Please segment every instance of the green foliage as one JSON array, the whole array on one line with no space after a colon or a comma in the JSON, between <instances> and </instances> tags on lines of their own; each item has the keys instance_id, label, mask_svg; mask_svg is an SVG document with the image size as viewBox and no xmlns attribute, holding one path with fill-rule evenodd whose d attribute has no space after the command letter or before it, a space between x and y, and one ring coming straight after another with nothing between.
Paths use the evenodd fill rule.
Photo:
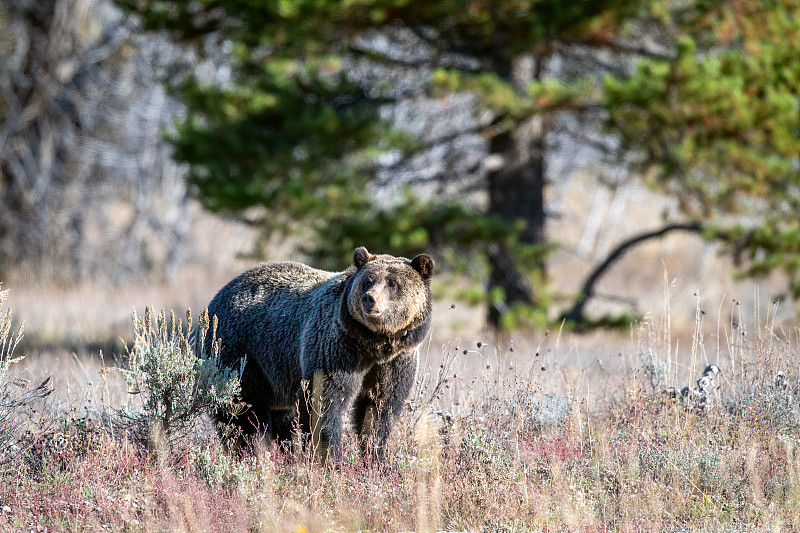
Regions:
<instances>
[{"instance_id":1,"label":"green foliage","mask_svg":"<svg viewBox=\"0 0 800 533\"><path fill-rule=\"evenodd\" d=\"M182 321L176 321L174 313L170 314L169 322L164 311L157 315L148 306L143 317L133 314L135 337L133 349L128 351L128 368L122 371L130 393L143 395L141 412L122 412L122 419L136 431L145 431L150 449L159 454L165 445L170 445L183 438L194 428L202 415L225 411L234 414L241 406L238 401L240 392L240 371L220 365L215 350L209 350L215 355L203 355L207 352L199 345L195 351L184 333ZM207 310L200 314L198 337L202 343L210 326ZM187 331L192 331L191 313L187 309Z\"/></svg>"},{"instance_id":2,"label":"green foliage","mask_svg":"<svg viewBox=\"0 0 800 533\"><path fill-rule=\"evenodd\" d=\"M537 112L537 108L531 99L524 98L512 87L510 81L502 78L497 72L484 72L476 74L448 69L440 68L433 74L432 81L434 93L444 95L449 93L462 92L474 93L480 96L482 105L496 116L504 118L507 128L513 128L514 122L530 117Z\"/></svg>"},{"instance_id":3,"label":"green foliage","mask_svg":"<svg viewBox=\"0 0 800 533\"><path fill-rule=\"evenodd\" d=\"M528 90L538 109L559 110L567 110L579 108L583 105L593 104L599 92L598 84L594 79L586 78L571 82L567 82L556 79L547 79L531 85Z\"/></svg>"},{"instance_id":4,"label":"green foliage","mask_svg":"<svg viewBox=\"0 0 800 533\"><path fill-rule=\"evenodd\" d=\"M500 317L500 327L506 331L512 331L524 328L528 328L541 327L549 324L547 313L548 306L551 302L548 297L549 295L542 293L538 295L539 299L537 305L533 306L520 302L514 303L510 305L504 303L508 300L501 287L495 287L489 291L489 305L500 306L504 311Z\"/></svg>"},{"instance_id":5,"label":"green foliage","mask_svg":"<svg viewBox=\"0 0 800 533\"><path fill-rule=\"evenodd\" d=\"M242 84L227 88L203 87L194 79L186 80L179 89L190 110L187 120L179 126L173 140L176 158L190 163L190 183L209 209L234 215L252 206L264 207L266 211L257 221L282 229L288 229L279 223L288 219L270 216L275 211L289 214L288 220L300 221L324 216L337 206L329 204L334 189L349 188L360 190L367 183L361 176L373 139L384 137L388 146L393 140L376 120L375 108L357 103L358 93L341 78L322 80L298 80L286 65L270 66L257 73L253 73ZM346 163L339 161L343 152L352 156Z\"/></svg>"},{"instance_id":6,"label":"green foliage","mask_svg":"<svg viewBox=\"0 0 800 533\"><path fill-rule=\"evenodd\" d=\"M308 222L330 217L348 207L343 191L360 191L365 187L375 153L392 148L407 148L406 137L389 131L378 119L377 108L380 102L346 79L341 54L345 41L343 31L334 28L344 24L349 10L364 14L358 4L331 2L243 2L229 1L173 2L129 0L118 3L142 16L146 29L169 29L178 40L194 42L214 32L230 52L220 56L232 73L231 84L219 86L190 77L175 84L174 89L188 106L188 113L172 137L176 159L189 163L189 180L196 194L210 210L243 218L270 231L302 233Z\"/></svg>"},{"instance_id":7,"label":"green foliage","mask_svg":"<svg viewBox=\"0 0 800 533\"><path fill-rule=\"evenodd\" d=\"M494 56L504 53L519 54L560 35L593 30L607 24L609 18L638 6L637 2L621 0L584 3L566 3L560 0L504 0L492 2L471 2L466 5L460 0L446 0L422 3L405 0L365 0L340 2L333 0L297 0L289 2L270 2L227 0L168 1L164 0L118 0L119 4L142 15L148 28L169 30L182 39L192 39L217 31L235 35L247 46L268 44L294 50L317 51L348 31L401 23L411 27L427 27L440 29L443 38L474 51L475 55Z\"/></svg>"},{"instance_id":8,"label":"green foliage","mask_svg":"<svg viewBox=\"0 0 800 533\"><path fill-rule=\"evenodd\" d=\"M220 449L205 446L190 452L193 467L209 486L215 488L221 488L229 493L235 491L246 494L253 492L252 487L258 485L264 473L255 457L239 457L228 454ZM265 457L260 457L262 463L270 460L270 452L265 452Z\"/></svg>"},{"instance_id":9,"label":"green foliage","mask_svg":"<svg viewBox=\"0 0 800 533\"><path fill-rule=\"evenodd\" d=\"M759 375L751 379L732 394L727 394L722 397L722 403L732 416L736 416L753 424L778 432L795 434L800 426L800 398L798 394L798 374L792 370L787 373L779 371L772 375Z\"/></svg>"},{"instance_id":10,"label":"green foliage","mask_svg":"<svg viewBox=\"0 0 800 533\"><path fill-rule=\"evenodd\" d=\"M518 265L529 265L534 276L543 261L527 262L528 257L543 258L551 247L537 243L519 244L523 221L506 220L467 208L463 198L422 200L407 192L391 205L378 206L365 193L376 154L393 148L408 152L414 144L378 121L378 107L385 102L381 93L348 81L344 63L354 55L351 38L366 31L407 27L440 53L473 59L476 67L442 66L430 77L432 92L472 91L495 117L493 136L500 125L508 131L543 107L559 105L576 91L548 86L548 91L533 97L511 87L511 69L514 58L529 53L548 55L552 40L572 36L600 38L642 3L637 0L606 0L579 4L552 0L510 0L467 3L451 0L425 3L392 0L260 2L225 0L173 1L153 0L116 0L119 5L141 16L146 29L168 30L178 40L196 44L212 35L230 51L224 61L231 68L232 84L219 87L188 78L175 88L188 106L188 114L173 137L176 158L189 164L191 185L207 207L283 233L300 234L310 256L322 260L321 265L341 267L341 262L357 244L407 255L434 246L442 250L455 248L479 258L488 243L502 244ZM365 50L357 52L375 62L393 61Z\"/></svg>"},{"instance_id":11,"label":"green foliage","mask_svg":"<svg viewBox=\"0 0 800 533\"><path fill-rule=\"evenodd\" d=\"M304 251L315 259L316 263L333 268L340 268L342 259L349 257L348 252L360 245L377 250L384 249L388 246L395 255L412 256L432 247L441 249L450 248L463 251L480 249L490 243L501 243L510 248L514 247L519 257L529 259L548 252L540 247L518 244L519 234L524 227L519 224L512 226L496 217L481 216L465 204L454 202L444 202L436 199L424 200L405 189L389 207L381 207L369 196L355 192L343 192L349 207L323 220L317 220L313 226L314 231L320 235L325 235L326 239L311 244Z\"/></svg>"},{"instance_id":12,"label":"green foliage","mask_svg":"<svg viewBox=\"0 0 800 533\"><path fill-rule=\"evenodd\" d=\"M666 60L640 60L634 73L627 79L606 78L604 104L609 113L608 128L621 140L623 152L638 153L637 166L651 177L653 184L675 194L688 217L708 225L707 236L723 240L737 259L748 261L743 273L756 276L780 267L791 276L793 294L800 297L800 227L796 217L800 203L800 38L799 1L755 3L735 1L699 10L700 16L675 20L678 34L674 57Z\"/></svg>"}]
</instances>

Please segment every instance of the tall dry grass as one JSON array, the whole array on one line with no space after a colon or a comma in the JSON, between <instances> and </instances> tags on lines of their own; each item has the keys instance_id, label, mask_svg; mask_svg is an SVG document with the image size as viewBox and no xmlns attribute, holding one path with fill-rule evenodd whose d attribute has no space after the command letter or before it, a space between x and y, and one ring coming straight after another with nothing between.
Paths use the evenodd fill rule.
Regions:
<instances>
[{"instance_id":1,"label":"tall dry grass","mask_svg":"<svg viewBox=\"0 0 800 533\"><path fill-rule=\"evenodd\" d=\"M343 459L336 465L324 467L300 450L257 441L242 454L225 453L212 433L199 433L176 444L168 462L153 462L146 450L104 424L103 417L90 416L89 402L99 411L125 399L109 371L89 377L109 362L74 362L61 368L71 375L74 409L65 409L71 398L57 389L70 379L56 380L51 425L39 431L34 445L0 481L0 527L5 530L226 531L664 531L796 530L800 528L800 402L798 398L797 331L783 329L772 308L745 310L733 300L706 310L699 295L695 300L695 327L689 338L673 332L668 284L663 309L632 327L629 338L599 354L576 348L576 343L596 342L561 331L498 340L431 342L423 346L424 366L416 389L390 441L385 463L378 465L361 459L352 433L345 438ZM704 409L663 392L669 387L694 386L708 362L721 367Z\"/></svg>"}]
</instances>

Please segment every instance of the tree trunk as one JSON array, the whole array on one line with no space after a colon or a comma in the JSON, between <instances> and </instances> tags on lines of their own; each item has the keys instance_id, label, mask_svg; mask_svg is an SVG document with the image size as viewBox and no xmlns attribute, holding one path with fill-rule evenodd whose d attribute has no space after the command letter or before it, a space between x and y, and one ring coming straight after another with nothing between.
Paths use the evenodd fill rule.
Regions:
<instances>
[{"instance_id":1,"label":"tree trunk","mask_svg":"<svg viewBox=\"0 0 800 533\"><path fill-rule=\"evenodd\" d=\"M534 245L544 243L545 212L544 207L545 164L544 141L545 135L542 116L535 116L520 123L515 130L502 133L492 138L491 153L501 155L503 164L499 169L491 172L488 177L489 199L488 215L494 215L509 223L524 222L524 228L520 236L520 244ZM507 248L500 243L493 243L487 251L490 270L488 284L489 293L494 294L497 289L501 289L504 296L502 300L491 299L487 319L489 325L495 328L499 326L501 316L508 311L510 306L517 303L534 304L536 300L533 289L526 273L533 271L543 278L545 273L544 261L526 265L521 269ZM514 60L510 69L515 88L522 93L532 81L539 79L540 71L537 59L532 56L524 56Z\"/></svg>"}]
</instances>

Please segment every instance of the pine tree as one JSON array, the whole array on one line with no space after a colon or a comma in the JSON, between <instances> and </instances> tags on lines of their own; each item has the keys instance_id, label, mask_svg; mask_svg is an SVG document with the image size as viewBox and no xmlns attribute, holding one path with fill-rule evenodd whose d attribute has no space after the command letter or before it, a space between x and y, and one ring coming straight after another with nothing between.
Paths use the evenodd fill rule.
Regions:
<instances>
[{"instance_id":1,"label":"pine tree","mask_svg":"<svg viewBox=\"0 0 800 533\"><path fill-rule=\"evenodd\" d=\"M602 103L608 112L607 130L621 141L619 154L624 154L653 186L676 196L688 221L703 229L707 238L720 240L739 262L745 275L762 275L779 268L789 274L791 295L800 297L800 83L800 1L754 2L736 0L729 2L698 2L666 14L661 22L670 27L675 37L674 54L667 58L641 60L629 78L605 78Z\"/></svg>"},{"instance_id":2,"label":"pine tree","mask_svg":"<svg viewBox=\"0 0 800 533\"><path fill-rule=\"evenodd\" d=\"M204 48L227 47L232 77L230 85L213 85L191 77L177 87L190 109L174 140L177 158L190 164L190 181L206 207L284 232L305 231L308 252L317 257L317 263L347 257L347 250L359 245L408 255L431 246L468 252L481 251L488 260L489 321L512 327L519 311L534 309L533 319L544 320L546 255L544 194L547 154L545 139L548 123L530 86L544 80L547 62L558 49L557 43L578 43L582 46L614 46L619 22L641 4L633 0L601 0L594 2L564 2L560 0L532 0L410 2L406 0L241 2L232 0L171 1L156 0L118 0L119 4L141 15L146 28L169 31L177 39ZM408 155L415 147L415 139L390 129L378 119L380 106L393 101L393 93L348 76L348 64L363 59L392 68L416 69L429 77L424 92L443 95L467 90L479 96L478 108L492 115L480 128L499 164L489 169L485 181L486 205L477 209L461 197L424 199L408 191L389 205L379 205L370 197L368 188L378 153L399 149ZM358 44L367 35L387 35L401 30L410 32L430 54L421 58Z\"/></svg>"}]
</instances>

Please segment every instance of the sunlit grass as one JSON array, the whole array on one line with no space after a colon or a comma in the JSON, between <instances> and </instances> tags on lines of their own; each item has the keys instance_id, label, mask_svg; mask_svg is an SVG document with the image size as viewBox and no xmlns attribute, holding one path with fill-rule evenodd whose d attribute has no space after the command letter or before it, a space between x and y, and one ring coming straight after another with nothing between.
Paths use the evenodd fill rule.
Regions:
<instances>
[{"instance_id":1,"label":"sunlit grass","mask_svg":"<svg viewBox=\"0 0 800 533\"><path fill-rule=\"evenodd\" d=\"M672 338L668 309L635 325L619 352L567 364L573 344L563 331L523 335L514 339L425 343L419 383L390 441L385 463L377 465L361 459L353 434L345 436L343 460L335 465L322 466L300 448L256 441L243 452L227 453L213 431L199 431L175 443L167 460L154 461L146 449L109 424L102 413L126 401L123 381L107 369L113 362L54 354L41 365L57 369L56 390L47 408L48 425L30 425L35 443L0 481L0 528L10 530L82 531L105 528L116 531L557 531L800 529L800 423L796 331L784 331L769 309L757 324L747 323L735 301L714 321L698 310L692 339ZM693 386L708 363L719 364L720 370L704 410L663 392L669 387Z\"/></svg>"}]
</instances>

